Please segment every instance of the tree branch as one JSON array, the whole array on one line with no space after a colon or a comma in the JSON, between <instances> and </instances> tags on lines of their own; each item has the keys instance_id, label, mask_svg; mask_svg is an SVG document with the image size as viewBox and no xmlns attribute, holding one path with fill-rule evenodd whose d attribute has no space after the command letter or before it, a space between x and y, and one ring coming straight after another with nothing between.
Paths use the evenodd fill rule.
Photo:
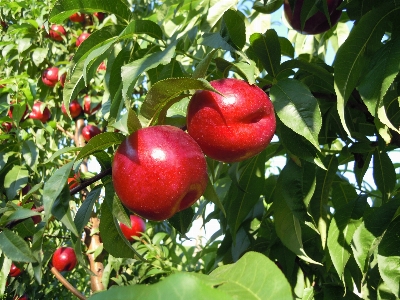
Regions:
<instances>
[{"instance_id":1,"label":"tree branch","mask_svg":"<svg viewBox=\"0 0 400 300\"><path fill-rule=\"evenodd\" d=\"M65 278L55 267L50 264L49 263L49 267L51 271L60 282L61 283L70 291L81 300L87 300L87 298L83 295L74 287L68 282Z\"/></svg>"},{"instance_id":2,"label":"tree branch","mask_svg":"<svg viewBox=\"0 0 400 300\"><path fill-rule=\"evenodd\" d=\"M83 181L77 186L70 190L70 194L73 195L79 192L91 184L108 175L111 175L112 171L112 168L109 168L101 172L95 176L89 179Z\"/></svg>"},{"instance_id":3,"label":"tree branch","mask_svg":"<svg viewBox=\"0 0 400 300\"><path fill-rule=\"evenodd\" d=\"M58 130L59 130L63 133L68 137L72 139L74 139L74 135L73 135L69 132L65 130L62 126L57 123L57 125L56 125Z\"/></svg>"}]
</instances>

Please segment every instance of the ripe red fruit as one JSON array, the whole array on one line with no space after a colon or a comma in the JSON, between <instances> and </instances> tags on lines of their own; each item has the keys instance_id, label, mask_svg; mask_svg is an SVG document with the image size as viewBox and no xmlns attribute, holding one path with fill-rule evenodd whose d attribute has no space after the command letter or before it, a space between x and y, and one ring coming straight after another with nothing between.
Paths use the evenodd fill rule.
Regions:
<instances>
[{"instance_id":1,"label":"ripe red fruit","mask_svg":"<svg viewBox=\"0 0 400 300\"><path fill-rule=\"evenodd\" d=\"M49 33L49 37L54 40L57 41L61 41L63 40L63 36L67 35L66 34L65 28L61 25L59 25L53 24L50 28Z\"/></svg>"},{"instance_id":2,"label":"ripe red fruit","mask_svg":"<svg viewBox=\"0 0 400 300\"><path fill-rule=\"evenodd\" d=\"M305 21L303 30L301 24L301 13L304 0L299 0L295 1L295 5L293 11L291 8L288 0L284 0L284 10L286 19L293 29L301 33L306 34L318 34L324 32L328 30L333 26L337 24L340 18L342 11L336 8L341 4L342 0L326 0L330 19L331 27L323 11L319 11Z\"/></svg>"},{"instance_id":3,"label":"ripe red fruit","mask_svg":"<svg viewBox=\"0 0 400 300\"><path fill-rule=\"evenodd\" d=\"M130 215L131 227L131 228L122 223L119 224L121 230L123 234L130 242L134 242L134 238L131 236L135 236L138 237L145 231L146 225L143 219L138 216L134 215Z\"/></svg>"},{"instance_id":4,"label":"ripe red fruit","mask_svg":"<svg viewBox=\"0 0 400 300\"><path fill-rule=\"evenodd\" d=\"M59 247L54 253L52 259L52 265L60 272L65 271L69 271L73 270L77 263L77 260L76 255L72 247Z\"/></svg>"},{"instance_id":5,"label":"ripe red fruit","mask_svg":"<svg viewBox=\"0 0 400 300\"><path fill-rule=\"evenodd\" d=\"M3 122L1 125L2 129L6 132L7 132L7 133L11 131L12 127L12 124L9 122Z\"/></svg>"},{"instance_id":6,"label":"ripe red fruit","mask_svg":"<svg viewBox=\"0 0 400 300\"><path fill-rule=\"evenodd\" d=\"M75 98L74 100L70 102L69 107L70 112L71 116L73 119L77 117L81 114L82 110L82 108L78 101ZM67 116L67 112L65 107L63 102L61 108L63 114Z\"/></svg>"},{"instance_id":7,"label":"ripe red fruit","mask_svg":"<svg viewBox=\"0 0 400 300\"><path fill-rule=\"evenodd\" d=\"M78 12L73 14L68 18L73 22L80 23L84 21L85 19L85 14Z\"/></svg>"},{"instance_id":8,"label":"ripe red fruit","mask_svg":"<svg viewBox=\"0 0 400 300\"><path fill-rule=\"evenodd\" d=\"M94 105L91 104L91 97L88 95L87 94L84 98L84 105L83 110L85 114L91 115L98 111L101 107L101 103L97 103L99 104L94 107L90 107Z\"/></svg>"},{"instance_id":9,"label":"ripe red fruit","mask_svg":"<svg viewBox=\"0 0 400 300\"><path fill-rule=\"evenodd\" d=\"M85 141L87 142L93 137L101 133L101 131L98 127L94 125L89 124L83 128L82 131L82 135Z\"/></svg>"},{"instance_id":10,"label":"ripe red fruit","mask_svg":"<svg viewBox=\"0 0 400 300\"><path fill-rule=\"evenodd\" d=\"M59 81L62 87L64 87L67 73L63 73L60 77Z\"/></svg>"},{"instance_id":11,"label":"ripe red fruit","mask_svg":"<svg viewBox=\"0 0 400 300\"><path fill-rule=\"evenodd\" d=\"M16 296L12 299L17 300L29 300L29 298L25 293L23 296L19 297L20 296Z\"/></svg>"},{"instance_id":12,"label":"ripe red fruit","mask_svg":"<svg viewBox=\"0 0 400 300\"><path fill-rule=\"evenodd\" d=\"M54 87L58 81L58 68L56 67L50 67L52 68L48 68L42 72L42 80L44 84L50 87Z\"/></svg>"},{"instance_id":13,"label":"ripe red fruit","mask_svg":"<svg viewBox=\"0 0 400 300\"><path fill-rule=\"evenodd\" d=\"M106 69L106 65L104 61L103 60L99 66L98 66L97 70L98 72L101 71L105 71Z\"/></svg>"},{"instance_id":14,"label":"ripe red fruit","mask_svg":"<svg viewBox=\"0 0 400 300\"><path fill-rule=\"evenodd\" d=\"M187 124L188 132L200 146L204 153L208 156L214 159L225 162L235 162L247 159L259 153L267 147L271 140L275 132L276 126L276 122L273 105L266 93L255 85L251 85L244 81L236 79L219 79L211 82L211 85L225 96L209 91L197 91L190 100L188 107Z\"/></svg>"},{"instance_id":15,"label":"ripe red fruit","mask_svg":"<svg viewBox=\"0 0 400 300\"><path fill-rule=\"evenodd\" d=\"M73 176L75 177L69 177L67 181L68 183L69 189L71 190L79 185L79 183L77 175Z\"/></svg>"},{"instance_id":16,"label":"ripe red fruit","mask_svg":"<svg viewBox=\"0 0 400 300\"><path fill-rule=\"evenodd\" d=\"M35 215L37 216L32 216L31 218L35 225L41 222L42 219L40 215ZM34 204L31 209L32 210L36 208L36 207Z\"/></svg>"},{"instance_id":17,"label":"ripe red fruit","mask_svg":"<svg viewBox=\"0 0 400 300\"><path fill-rule=\"evenodd\" d=\"M115 153L112 168L112 178L115 190L121 201L128 209L145 218L157 221L168 219L178 212L190 207L203 193L207 184L207 168L204 156L200 148L188 134L176 127L164 125L140 129L132 134L120 145Z\"/></svg>"},{"instance_id":18,"label":"ripe red fruit","mask_svg":"<svg viewBox=\"0 0 400 300\"><path fill-rule=\"evenodd\" d=\"M50 110L46 107L44 107L43 112L41 108L45 105L44 103L40 101L36 101L33 106L32 109L32 111L29 116L32 119L37 119L41 121L43 123L45 123L50 119L51 115Z\"/></svg>"},{"instance_id":19,"label":"ripe red fruit","mask_svg":"<svg viewBox=\"0 0 400 300\"><path fill-rule=\"evenodd\" d=\"M23 115L22 116L20 120L20 122L26 118L29 114L29 110L28 112L29 108L27 104L26 107L26 108ZM14 109L13 105L11 105L8 112L8 116L11 118L13 118L13 109Z\"/></svg>"},{"instance_id":20,"label":"ripe red fruit","mask_svg":"<svg viewBox=\"0 0 400 300\"><path fill-rule=\"evenodd\" d=\"M98 22L102 22L104 20L105 16L105 14L101 12L96 12L92 14L100 21Z\"/></svg>"},{"instance_id":21,"label":"ripe red fruit","mask_svg":"<svg viewBox=\"0 0 400 300\"><path fill-rule=\"evenodd\" d=\"M85 32L81 34L76 41L76 46L79 47L82 42L87 39L90 35L89 33Z\"/></svg>"},{"instance_id":22,"label":"ripe red fruit","mask_svg":"<svg viewBox=\"0 0 400 300\"><path fill-rule=\"evenodd\" d=\"M16 277L20 276L23 270L19 269L13 262L10 268L9 276L12 277Z\"/></svg>"}]
</instances>

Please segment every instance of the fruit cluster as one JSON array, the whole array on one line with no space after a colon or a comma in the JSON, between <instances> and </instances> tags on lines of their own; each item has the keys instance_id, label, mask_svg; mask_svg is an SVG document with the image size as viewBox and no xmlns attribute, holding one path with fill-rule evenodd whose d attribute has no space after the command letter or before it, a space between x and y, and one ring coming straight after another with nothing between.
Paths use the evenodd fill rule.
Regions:
<instances>
[{"instance_id":1,"label":"fruit cluster","mask_svg":"<svg viewBox=\"0 0 400 300\"><path fill-rule=\"evenodd\" d=\"M257 155L267 147L275 133L276 123L273 105L266 93L258 87L237 79L221 79L210 82L219 93L204 90L196 92L191 99L188 106L187 121L188 134L179 128L166 125L161 125L140 129L129 136L118 148L114 156L112 167L112 178L115 190L121 201L129 210L147 219L158 221L168 219L178 212L190 207L204 192L208 183L207 166L204 154L213 159L228 163L243 161Z\"/></svg>"}]
</instances>

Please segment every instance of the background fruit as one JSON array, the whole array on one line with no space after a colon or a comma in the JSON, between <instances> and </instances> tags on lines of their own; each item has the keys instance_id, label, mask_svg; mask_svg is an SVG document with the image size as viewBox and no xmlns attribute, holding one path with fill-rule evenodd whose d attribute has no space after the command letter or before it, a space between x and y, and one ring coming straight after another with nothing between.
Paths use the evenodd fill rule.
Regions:
<instances>
[{"instance_id":1,"label":"background fruit","mask_svg":"<svg viewBox=\"0 0 400 300\"><path fill-rule=\"evenodd\" d=\"M127 208L145 218L158 221L170 218L177 212L190 207L203 193L207 184L207 171L205 159L201 150L192 138L180 129L171 126L164 125L140 129L129 136L118 148L114 156L112 168L112 177L115 190L121 201Z\"/></svg>"},{"instance_id":2,"label":"background fruit","mask_svg":"<svg viewBox=\"0 0 400 300\"><path fill-rule=\"evenodd\" d=\"M93 13L94 16L98 18L99 22L102 22L104 20L105 16L105 14L101 12L97 12Z\"/></svg>"},{"instance_id":3,"label":"background fruit","mask_svg":"<svg viewBox=\"0 0 400 300\"><path fill-rule=\"evenodd\" d=\"M99 103L95 106L93 107L91 100L91 96L87 95L84 98L84 105L83 110L85 114L91 115L98 111L101 107L101 103Z\"/></svg>"},{"instance_id":4,"label":"background fruit","mask_svg":"<svg viewBox=\"0 0 400 300\"><path fill-rule=\"evenodd\" d=\"M50 28L49 33L49 37L54 40L57 41L61 41L63 40L63 36L67 35L66 34L65 28L61 25L59 25L53 24Z\"/></svg>"},{"instance_id":5,"label":"background fruit","mask_svg":"<svg viewBox=\"0 0 400 300\"><path fill-rule=\"evenodd\" d=\"M23 270L19 269L13 262L10 268L9 276L12 277L16 277L20 276Z\"/></svg>"},{"instance_id":6,"label":"background fruit","mask_svg":"<svg viewBox=\"0 0 400 300\"><path fill-rule=\"evenodd\" d=\"M69 108L71 116L73 119L77 117L81 114L82 110L82 108L78 101L75 99L71 101L69 105ZM67 116L67 112L64 103L62 103L61 109L63 114Z\"/></svg>"},{"instance_id":7,"label":"background fruit","mask_svg":"<svg viewBox=\"0 0 400 300\"><path fill-rule=\"evenodd\" d=\"M56 67L52 67L43 71L42 76L42 80L44 84L50 87L54 87L58 81L58 68Z\"/></svg>"},{"instance_id":8,"label":"background fruit","mask_svg":"<svg viewBox=\"0 0 400 300\"><path fill-rule=\"evenodd\" d=\"M81 34L76 41L76 46L79 47L82 42L87 39L90 35L89 33L85 32Z\"/></svg>"},{"instance_id":9,"label":"background fruit","mask_svg":"<svg viewBox=\"0 0 400 300\"><path fill-rule=\"evenodd\" d=\"M80 23L84 21L85 19L85 14L78 12L77 12L73 14L68 18L73 22L75 22Z\"/></svg>"},{"instance_id":10,"label":"background fruit","mask_svg":"<svg viewBox=\"0 0 400 300\"><path fill-rule=\"evenodd\" d=\"M40 120L43 123L45 123L50 119L51 115L51 114L50 110L46 107L41 112L41 108L44 103L40 101L36 101L33 106L32 109L32 111L29 116L32 119L36 119Z\"/></svg>"},{"instance_id":11,"label":"background fruit","mask_svg":"<svg viewBox=\"0 0 400 300\"><path fill-rule=\"evenodd\" d=\"M64 87L65 82L67 73L63 73L60 77L59 81L61 86Z\"/></svg>"},{"instance_id":12,"label":"background fruit","mask_svg":"<svg viewBox=\"0 0 400 300\"><path fill-rule=\"evenodd\" d=\"M303 30L301 27L301 13L303 5L304 0L299 0L295 1L294 11L291 8L288 0L284 0L284 10L286 19L293 29L301 33L306 34L318 34L324 32L328 30L333 26L337 24L343 11L335 9L340 5L343 0L326 0L330 17L331 27L325 15L322 11L318 11L305 22Z\"/></svg>"},{"instance_id":13,"label":"background fruit","mask_svg":"<svg viewBox=\"0 0 400 300\"><path fill-rule=\"evenodd\" d=\"M77 263L77 260L76 255L72 247L59 247L54 253L52 259L52 264L59 272L66 271L70 271L74 269Z\"/></svg>"},{"instance_id":14,"label":"background fruit","mask_svg":"<svg viewBox=\"0 0 400 300\"><path fill-rule=\"evenodd\" d=\"M226 97L210 91L199 91L194 94L189 103L188 109L187 122L188 132L200 146L204 153L211 158L225 162L235 162L247 159L261 152L270 142L275 132L276 127L276 123L274 111L272 103L266 93L255 85L251 85L244 81L236 79L219 79L221 80L212 81L211 85Z\"/></svg>"},{"instance_id":15,"label":"background fruit","mask_svg":"<svg viewBox=\"0 0 400 300\"><path fill-rule=\"evenodd\" d=\"M93 137L101 133L101 131L98 127L94 125L88 124L82 130L82 135L86 142L87 142Z\"/></svg>"},{"instance_id":16,"label":"background fruit","mask_svg":"<svg viewBox=\"0 0 400 300\"><path fill-rule=\"evenodd\" d=\"M131 236L136 236L138 237L145 231L146 227L146 225L143 219L138 216L134 215L130 215L131 227L131 228L122 223L120 223L120 227L123 234L130 242L134 241L134 238Z\"/></svg>"}]
</instances>

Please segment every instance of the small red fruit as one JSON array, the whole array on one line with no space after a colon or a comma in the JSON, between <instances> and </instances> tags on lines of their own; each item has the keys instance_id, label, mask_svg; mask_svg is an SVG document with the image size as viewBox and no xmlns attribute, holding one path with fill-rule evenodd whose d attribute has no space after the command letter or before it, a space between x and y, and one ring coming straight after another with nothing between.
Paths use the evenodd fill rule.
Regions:
<instances>
[{"instance_id":1,"label":"small red fruit","mask_svg":"<svg viewBox=\"0 0 400 300\"><path fill-rule=\"evenodd\" d=\"M79 183L77 179L78 178L73 177L69 177L71 178L68 178L67 182L68 182L69 189L71 190L79 185Z\"/></svg>"},{"instance_id":2,"label":"small red fruit","mask_svg":"<svg viewBox=\"0 0 400 300\"><path fill-rule=\"evenodd\" d=\"M23 296L19 297L20 296L16 296L12 299L15 300L29 300L29 298L25 293Z\"/></svg>"},{"instance_id":3,"label":"small red fruit","mask_svg":"<svg viewBox=\"0 0 400 300\"><path fill-rule=\"evenodd\" d=\"M93 137L101 133L101 131L98 127L94 125L89 124L83 128L82 131L82 135L85 141L87 142Z\"/></svg>"},{"instance_id":4,"label":"small red fruit","mask_svg":"<svg viewBox=\"0 0 400 300\"><path fill-rule=\"evenodd\" d=\"M17 267L13 262L10 268L10 272L9 273L10 277L17 277L21 275L22 271L22 270Z\"/></svg>"},{"instance_id":5,"label":"small red fruit","mask_svg":"<svg viewBox=\"0 0 400 300\"><path fill-rule=\"evenodd\" d=\"M92 14L100 21L98 22L102 22L104 20L105 16L105 14L101 12L96 12Z\"/></svg>"},{"instance_id":6,"label":"small red fruit","mask_svg":"<svg viewBox=\"0 0 400 300\"><path fill-rule=\"evenodd\" d=\"M41 222L42 219L40 215L35 215L37 216L32 216L31 218L35 225ZM34 204L31 209L32 210L34 210L36 207Z\"/></svg>"},{"instance_id":7,"label":"small red fruit","mask_svg":"<svg viewBox=\"0 0 400 300\"><path fill-rule=\"evenodd\" d=\"M76 46L79 47L82 42L87 39L90 35L89 33L85 32L81 34L76 41Z\"/></svg>"},{"instance_id":8,"label":"small red fruit","mask_svg":"<svg viewBox=\"0 0 400 300\"><path fill-rule=\"evenodd\" d=\"M341 4L342 0L326 0L330 19L331 27L328 21L323 11L317 11L316 13L306 20L303 30L301 27L301 18L302 8L304 0L299 0L295 1L295 5L293 11L291 8L288 0L284 0L284 10L286 19L293 29L303 34L317 34L322 33L328 30L333 26L337 24L343 11L336 9Z\"/></svg>"},{"instance_id":9,"label":"small red fruit","mask_svg":"<svg viewBox=\"0 0 400 300\"><path fill-rule=\"evenodd\" d=\"M84 21L85 19L85 14L78 12L73 14L68 18L73 22L80 23Z\"/></svg>"},{"instance_id":10,"label":"small red fruit","mask_svg":"<svg viewBox=\"0 0 400 300\"><path fill-rule=\"evenodd\" d=\"M50 27L49 34L50 38L56 41L61 41L63 40L63 36L67 35L66 34L65 28L61 25L58 25L54 24Z\"/></svg>"},{"instance_id":11,"label":"small red fruit","mask_svg":"<svg viewBox=\"0 0 400 300\"><path fill-rule=\"evenodd\" d=\"M265 149L270 142L275 132L276 126L276 122L273 105L266 93L261 89L255 85L251 85L242 80L234 79L221 79L210 82L215 89L225 96L222 96L214 92L204 90L196 92L191 99L188 106L187 123L188 132L199 145L204 153L208 156L214 159L225 162L238 162L249 158L259 153Z\"/></svg>"},{"instance_id":12,"label":"small red fruit","mask_svg":"<svg viewBox=\"0 0 400 300\"><path fill-rule=\"evenodd\" d=\"M27 104L25 110L25 111L20 120L20 122L26 118L29 114L29 108ZM13 118L13 112L14 108L13 105L11 105L8 112L8 116L11 118Z\"/></svg>"},{"instance_id":13,"label":"small red fruit","mask_svg":"<svg viewBox=\"0 0 400 300\"><path fill-rule=\"evenodd\" d=\"M122 232L125 237L131 242L135 241L134 240L133 236L139 237L144 232L146 228L146 225L143 219L138 216L134 215L130 215L131 227L131 228L122 223L119 225Z\"/></svg>"},{"instance_id":14,"label":"small red fruit","mask_svg":"<svg viewBox=\"0 0 400 300\"><path fill-rule=\"evenodd\" d=\"M72 247L59 247L54 253L52 259L52 264L59 272L66 271L70 271L74 269L77 263L77 260L76 255Z\"/></svg>"},{"instance_id":15,"label":"small red fruit","mask_svg":"<svg viewBox=\"0 0 400 300\"><path fill-rule=\"evenodd\" d=\"M97 69L98 73L100 71L105 71L106 69L106 65L104 61L102 62L101 63L98 67Z\"/></svg>"},{"instance_id":16,"label":"small red fruit","mask_svg":"<svg viewBox=\"0 0 400 300\"><path fill-rule=\"evenodd\" d=\"M56 67L52 67L43 71L42 76L42 80L44 84L50 87L54 87L58 81L58 68Z\"/></svg>"},{"instance_id":17,"label":"small red fruit","mask_svg":"<svg viewBox=\"0 0 400 300\"><path fill-rule=\"evenodd\" d=\"M81 114L82 110L82 108L78 101L75 98L74 100L70 102L69 107L70 112L71 116L73 119L77 117ZM61 109L64 115L68 116L66 109L64 105L64 103L62 103Z\"/></svg>"},{"instance_id":18,"label":"small red fruit","mask_svg":"<svg viewBox=\"0 0 400 300\"><path fill-rule=\"evenodd\" d=\"M203 193L206 187L208 178L205 158L198 144L186 133L180 129L169 125L161 125L140 129L132 134L120 145L115 153L112 168L112 179L115 190L123 205L133 212L147 219L158 221L170 218L176 213L190 207Z\"/></svg>"},{"instance_id":19,"label":"small red fruit","mask_svg":"<svg viewBox=\"0 0 400 300\"><path fill-rule=\"evenodd\" d=\"M101 107L101 103L100 103L94 107L91 107L91 97L88 95L87 94L84 98L84 105L83 110L85 114L91 115L98 111Z\"/></svg>"},{"instance_id":20,"label":"small red fruit","mask_svg":"<svg viewBox=\"0 0 400 300\"><path fill-rule=\"evenodd\" d=\"M67 73L63 73L60 77L59 81L61 86L64 87Z\"/></svg>"},{"instance_id":21,"label":"small red fruit","mask_svg":"<svg viewBox=\"0 0 400 300\"><path fill-rule=\"evenodd\" d=\"M29 116L32 119L37 119L41 121L43 123L45 123L50 119L51 115L50 110L46 107L44 103L40 101L36 101L33 106L32 109L32 111ZM43 111L42 108L42 107L44 107Z\"/></svg>"},{"instance_id":22,"label":"small red fruit","mask_svg":"<svg viewBox=\"0 0 400 300\"><path fill-rule=\"evenodd\" d=\"M13 123L7 122L3 122L1 125L1 126L6 133L7 131L7 133L11 131L13 125L11 124Z\"/></svg>"}]
</instances>

